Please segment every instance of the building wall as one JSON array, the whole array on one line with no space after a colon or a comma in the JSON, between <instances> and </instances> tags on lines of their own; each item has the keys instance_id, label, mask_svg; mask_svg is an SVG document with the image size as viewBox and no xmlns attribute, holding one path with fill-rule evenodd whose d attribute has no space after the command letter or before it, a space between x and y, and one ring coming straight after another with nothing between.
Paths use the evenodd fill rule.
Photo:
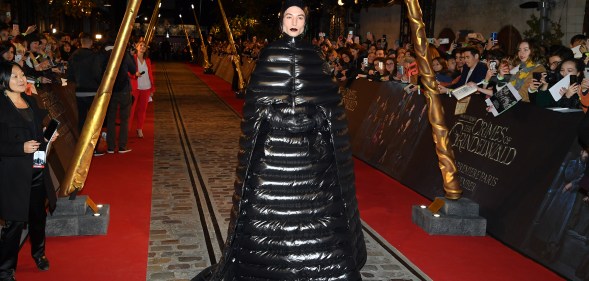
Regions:
<instances>
[{"instance_id":1,"label":"building wall","mask_svg":"<svg viewBox=\"0 0 589 281\"><path fill-rule=\"evenodd\" d=\"M400 31L400 23L401 5L396 5L390 7L362 9L360 17L360 33L362 37L362 40L364 40L367 32L370 32L374 34L375 39L381 38L383 34L386 35L389 42L389 47L399 37Z\"/></svg>"},{"instance_id":2,"label":"building wall","mask_svg":"<svg viewBox=\"0 0 589 281\"><path fill-rule=\"evenodd\" d=\"M523 36L523 32L529 28L526 22L533 13L539 18L539 11L535 9L522 9L518 6L528 0L438 0L436 10L436 20L434 33L438 34L442 29L448 27L455 31L464 30L473 30L481 33L487 38L491 32L496 32L506 25L513 25ZM360 19L360 32L365 35L367 31L373 32L380 38L379 34L387 34L387 37L395 39L399 37L400 27L400 16L401 10L400 5L386 7L362 9ZM555 0L555 6L550 13L550 19L561 24L561 29L565 34L562 40L565 45L569 45L569 39L575 34L581 33L586 2L585 0Z\"/></svg>"}]
</instances>

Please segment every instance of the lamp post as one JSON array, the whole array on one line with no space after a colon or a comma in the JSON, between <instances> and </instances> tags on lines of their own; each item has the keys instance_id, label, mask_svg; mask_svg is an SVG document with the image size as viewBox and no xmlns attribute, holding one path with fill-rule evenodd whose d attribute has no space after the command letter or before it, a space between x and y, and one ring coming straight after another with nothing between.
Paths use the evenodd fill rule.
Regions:
<instances>
[{"instance_id":1,"label":"lamp post","mask_svg":"<svg viewBox=\"0 0 589 281\"><path fill-rule=\"evenodd\" d=\"M203 61L204 73L208 74L212 74L213 73L212 66L208 58L208 54L207 49L205 45L205 40L203 36L202 31L194 10L194 6L195 5L191 4L193 15L195 20L196 28L197 26L197 31L201 39L201 47L200 47L203 54Z\"/></svg>"},{"instance_id":2,"label":"lamp post","mask_svg":"<svg viewBox=\"0 0 589 281\"><path fill-rule=\"evenodd\" d=\"M183 21L182 16L180 13L179 15L182 25L182 27L184 31L187 42L187 46L188 46L191 58L191 61L195 61L195 59L192 48L191 43L189 38L188 33L185 26Z\"/></svg>"}]
</instances>

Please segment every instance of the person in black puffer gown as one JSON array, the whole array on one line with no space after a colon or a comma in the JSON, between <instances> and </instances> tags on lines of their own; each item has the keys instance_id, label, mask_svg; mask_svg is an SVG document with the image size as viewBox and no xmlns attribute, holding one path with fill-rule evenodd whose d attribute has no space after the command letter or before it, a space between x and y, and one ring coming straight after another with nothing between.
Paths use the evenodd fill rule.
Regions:
<instances>
[{"instance_id":1,"label":"person in black puffer gown","mask_svg":"<svg viewBox=\"0 0 589 281\"><path fill-rule=\"evenodd\" d=\"M360 270L366 261L366 248L361 227L355 192L353 164L345 114L338 91L338 87L322 69L324 62L315 48L303 40L307 11L303 1L287 1L282 8L282 38L263 49L246 91L235 190L227 241L220 261L194 277L192 281L215 280L361 280Z\"/></svg>"}]
</instances>

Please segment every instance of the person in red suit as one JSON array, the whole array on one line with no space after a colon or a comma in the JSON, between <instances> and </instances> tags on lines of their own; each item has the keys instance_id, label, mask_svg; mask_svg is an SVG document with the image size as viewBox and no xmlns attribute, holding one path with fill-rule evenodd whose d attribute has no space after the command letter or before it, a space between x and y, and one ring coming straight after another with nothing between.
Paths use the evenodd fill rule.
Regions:
<instances>
[{"instance_id":1,"label":"person in red suit","mask_svg":"<svg viewBox=\"0 0 589 281\"><path fill-rule=\"evenodd\" d=\"M153 77L153 67L150 58L146 56L147 48L145 41L140 41L135 44L136 52L134 56L134 60L137 66L137 73L131 76L132 93L134 100L131 112L131 122L136 122L137 137L143 138L143 132L142 130L146 115L147 106L149 102L150 97L152 97L155 92L155 81Z\"/></svg>"}]
</instances>

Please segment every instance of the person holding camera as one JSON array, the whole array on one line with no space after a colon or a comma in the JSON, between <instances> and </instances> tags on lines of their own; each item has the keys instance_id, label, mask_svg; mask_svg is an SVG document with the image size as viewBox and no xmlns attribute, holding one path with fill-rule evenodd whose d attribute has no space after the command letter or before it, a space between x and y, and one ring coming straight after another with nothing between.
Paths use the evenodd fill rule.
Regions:
<instances>
[{"instance_id":1,"label":"person holding camera","mask_svg":"<svg viewBox=\"0 0 589 281\"><path fill-rule=\"evenodd\" d=\"M34 98L24 94L28 87L33 94L37 93L35 86L28 83L22 67L16 63L4 61L0 63L0 91L2 95L0 99L0 281L14 281L22 232L27 224L31 247L31 254L39 270L49 270L49 262L45 254L46 200L51 213L54 209L56 201L56 194L51 182L48 171L45 171L45 152L48 140L44 136L43 120L47 112L39 108ZM53 134L52 141L56 138L58 134Z\"/></svg>"},{"instance_id":2,"label":"person holding camera","mask_svg":"<svg viewBox=\"0 0 589 281\"><path fill-rule=\"evenodd\" d=\"M589 97L586 97L589 91L589 78L583 78L583 70L585 66L582 60L578 59L570 58L562 61L559 68L557 80L548 82L546 71L542 73L538 72L534 73L534 77L528 91L532 94L531 99L536 105L543 107L581 108L586 112L589 105ZM563 79L570 74L570 85L559 90L561 98L556 102L549 90L552 86L562 79Z\"/></svg>"}]
</instances>

